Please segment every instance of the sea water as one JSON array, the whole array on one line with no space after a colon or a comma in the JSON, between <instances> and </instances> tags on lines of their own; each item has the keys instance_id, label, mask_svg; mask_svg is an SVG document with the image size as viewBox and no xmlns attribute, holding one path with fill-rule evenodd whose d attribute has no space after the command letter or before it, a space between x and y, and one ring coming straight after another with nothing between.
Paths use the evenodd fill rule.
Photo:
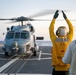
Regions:
<instances>
[{"instance_id":1,"label":"sea water","mask_svg":"<svg viewBox=\"0 0 76 75\"><path fill-rule=\"evenodd\" d=\"M38 41L37 39L36 44L39 46L52 46L52 42L50 41Z\"/></svg>"}]
</instances>

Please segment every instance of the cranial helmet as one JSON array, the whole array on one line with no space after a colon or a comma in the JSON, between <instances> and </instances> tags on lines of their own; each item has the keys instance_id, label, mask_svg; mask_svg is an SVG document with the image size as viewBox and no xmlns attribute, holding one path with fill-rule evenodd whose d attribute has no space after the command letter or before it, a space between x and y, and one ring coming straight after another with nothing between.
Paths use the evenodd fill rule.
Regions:
<instances>
[{"instance_id":1,"label":"cranial helmet","mask_svg":"<svg viewBox=\"0 0 76 75\"><path fill-rule=\"evenodd\" d=\"M67 32L68 34L67 29L65 26L61 26L57 29L56 34L58 36L67 36Z\"/></svg>"}]
</instances>

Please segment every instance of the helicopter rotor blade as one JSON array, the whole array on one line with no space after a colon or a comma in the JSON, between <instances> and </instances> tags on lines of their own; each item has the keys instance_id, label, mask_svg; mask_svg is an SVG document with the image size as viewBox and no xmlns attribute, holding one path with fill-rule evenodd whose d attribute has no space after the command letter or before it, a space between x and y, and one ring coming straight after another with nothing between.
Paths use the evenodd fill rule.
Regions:
<instances>
[{"instance_id":1,"label":"helicopter rotor blade","mask_svg":"<svg viewBox=\"0 0 76 75\"><path fill-rule=\"evenodd\" d=\"M52 19L31 19L33 20L29 20L32 21L52 21ZM64 21L66 20L60 19L55 20L58 21ZM76 21L76 19L70 19L70 21Z\"/></svg>"},{"instance_id":2,"label":"helicopter rotor blade","mask_svg":"<svg viewBox=\"0 0 76 75\"><path fill-rule=\"evenodd\" d=\"M0 19L1 20L10 20L8 19Z\"/></svg>"},{"instance_id":3,"label":"helicopter rotor blade","mask_svg":"<svg viewBox=\"0 0 76 75\"><path fill-rule=\"evenodd\" d=\"M30 20L30 18L21 16L21 17L14 18L8 19L1 19L0 17L0 20L6 20L17 21L17 22L20 21L26 21Z\"/></svg>"},{"instance_id":4,"label":"helicopter rotor blade","mask_svg":"<svg viewBox=\"0 0 76 75\"><path fill-rule=\"evenodd\" d=\"M45 10L44 10L38 13L28 17L24 17L24 16L14 18L6 19L0 18L0 20L9 20L14 21L12 23L25 21L52 21L49 19L33 19L34 17L38 17L47 15L54 14L56 10L53 10L47 9ZM69 10L64 10L62 11L68 12L67 11ZM62 20L56 20L59 21L64 21ZM62 10L60 10L58 11L61 12ZM72 20L72 21L76 21L76 20Z\"/></svg>"},{"instance_id":5,"label":"helicopter rotor blade","mask_svg":"<svg viewBox=\"0 0 76 75\"><path fill-rule=\"evenodd\" d=\"M45 9L47 10L44 10L36 14L29 16L29 18L37 17L44 16L52 14L54 14L56 10L49 9ZM67 12L69 10L63 10L63 11ZM61 12L62 10L58 10Z\"/></svg>"},{"instance_id":6,"label":"helicopter rotor blade","mask_svg":"<svg viewBox=\"0 0 76 75\"><path fill-rule=\"evenodd\" d=\"M0 20L16 20L16 18L6 19L4 19L0 18Z\"/></svg>"},{"instance_id":7,"label":"helicopter rotor blade","mask_svg":"<svg viewBox=\"0 0 76 75\"><path fill-rule=\"evenodd\" d=\"M55 10L44 10L40 12L31 16L29 16L30 18L37 17L44 16L55 13Z\"/></svg>"},{"instance_id":8,"label":"helicopter rotor blade","mask_svg":"<svg viewBox=\"0 0 76 75\"><path fill-rule=\"evenodd\" d=\"M30 19L27 21L52 21L52 19ZM15 21L11 22L7 22L7 24L19 22L22 22L20 21ZM55 20L58 21L64 21L66 20L60 19ZM70 19L70 21L76 21L76 19Z\"/></svg>"}]
</instances>

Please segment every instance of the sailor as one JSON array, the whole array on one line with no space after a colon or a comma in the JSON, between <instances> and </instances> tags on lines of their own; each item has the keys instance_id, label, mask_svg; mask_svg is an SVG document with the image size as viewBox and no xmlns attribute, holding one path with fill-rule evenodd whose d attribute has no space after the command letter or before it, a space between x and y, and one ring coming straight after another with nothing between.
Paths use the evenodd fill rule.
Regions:
<instances>
[{"instance_id":1,"label":"sailor","mask_svg":"<svg viewBox=\"0 0 76 75\"><path fill-rule=\"evenodd\" d=\"M68 19L65 13L62 11L63 17L67 23L69 28L69 32L68 32L66 27L65 26L61 26L57 29L56 34L56 36L54 32L54 27L56 19L57 18L59 14L59 10L56 10L55 15L54 13L53 19L50 25L49 30L50 39L51 39L53 45L52 50L52 64L53 68L52 75L65 75L69 67L69 64L65 64L62 62L62 58L64 55L67 48L69 44L72 40L73 36L73 30L74 30L73 26L69 20Z\"/></svg>"},{"instance_id":2,"label":"sailor","mask_svg":"<svg viewBox=\"0 0 76 75\"><path fill-rule=\"evenodd\" d=\"M66 64L70 64L70 67L67 73L69 74L67 75L76 75L76 40L73 40L68 47L66 53L65 52L63 59L62 57L62 61Z\"/></svg>"}]
</instances>

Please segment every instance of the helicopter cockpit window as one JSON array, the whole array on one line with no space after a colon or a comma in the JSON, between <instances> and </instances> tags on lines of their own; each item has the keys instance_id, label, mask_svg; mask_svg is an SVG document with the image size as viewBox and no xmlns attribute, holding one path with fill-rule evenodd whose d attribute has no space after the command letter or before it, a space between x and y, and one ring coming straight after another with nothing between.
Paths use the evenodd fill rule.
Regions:
<instances>
[{"instance_id":1,"label":"helicopter cockpit window","mask_svg":"<svg viewBox=\"0 0 76 75\"><path fill-rule=\"evenodd\" d=\"M19 38L20 36L20 32L16 32L15 34L15 38Z\"/></svg>"},{"instance_id":2,"label":"helicopter cockpit window","mask_svg":"<svg viewBox=\"0 0 76 75\"><path fill-rule=\"evenodd\" d=\"M14 32L8 32L6 36L6 39L10 39L14 38Z\"/></svg>"},{"instance_id":3,"label":"helicopter cockpit window","mask_svg":"<svg viewBox=\"0 0 76 75\"><path fill-rule=\"evenodd\" d=\"M21 38L24 39L28 39L29 37L29 32L25 31L21 33Z\"/></svg>"}]
</instances>

